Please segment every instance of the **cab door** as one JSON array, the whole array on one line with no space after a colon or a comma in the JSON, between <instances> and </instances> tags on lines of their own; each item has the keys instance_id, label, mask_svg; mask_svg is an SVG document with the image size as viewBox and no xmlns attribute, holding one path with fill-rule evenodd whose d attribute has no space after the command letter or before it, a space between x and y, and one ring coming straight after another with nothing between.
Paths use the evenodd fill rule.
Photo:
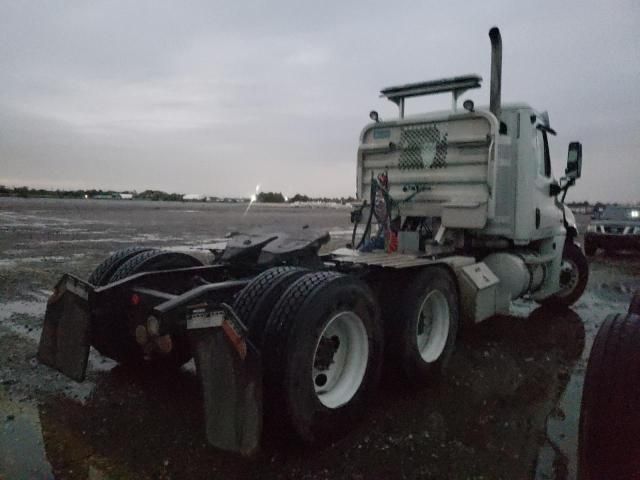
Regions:
<instances>
[{"instance_id":1,"label":"cab door","mask_svg":"<svg viewBox=\"0 0 640 480\"><path fill-rule=\"evenodd\" d=\"M535 227L534 234L534 238L544 238L557 235L563 226L563 219L561 205L555 196L550 196L550 191L552 183L557 183L552 173L548 142L547 132L538 127L540 124L536 122L532 126L533 130L531 138L532 138L534 155L537 165L537 172L534 184Z\"/></svg>"}]
</instances>

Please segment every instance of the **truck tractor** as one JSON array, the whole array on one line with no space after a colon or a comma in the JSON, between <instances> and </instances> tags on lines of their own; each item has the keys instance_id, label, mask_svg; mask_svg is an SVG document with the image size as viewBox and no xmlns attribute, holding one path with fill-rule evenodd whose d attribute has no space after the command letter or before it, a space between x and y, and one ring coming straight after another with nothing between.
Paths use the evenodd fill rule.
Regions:
<instances>
[{"instance_id":1,"label":"truck tractor","mask_svg":"<svg viewBox=\"0 0 640 480\"><path fill-rule=\"evenodd\" d=\"M68 273L59 280L48 302L38 354L40 361L81 382L86 374L90 347L122 364L148 364L152 368L176 368L194 358L204 397L204 429L210 443L218 448L249 455L259 449L264 419L277 419L280 428L306 443L336 439L367 412L363 407L375 394L383 363L412 385L425 385L443 373L461 331L496 314L509 314L510 302L521 297L562 308L573 304L585 290L589 268L578 242L574 216L561 200L581 174L581 144L571 142L565 176L558 181L553 178L548 143L553 131L547 114L522 103L501 104L501 34L496 27L488 32L492 45L490 107L481 109L468 99L458 108L458 99L464 92L481 86L481 76L469 75L385 88L380 92L400 110L397 118L382 120L375 111L362 131L357 156L357 202L352 211L353 233L351 243L329 253L320 253L329 234L233 234L207 263L186 252L134 247L113 253L85 280ZM453 106L447 111L405 117L405 102L412 97L451 93Z\"/></svg>"}]
</instances>

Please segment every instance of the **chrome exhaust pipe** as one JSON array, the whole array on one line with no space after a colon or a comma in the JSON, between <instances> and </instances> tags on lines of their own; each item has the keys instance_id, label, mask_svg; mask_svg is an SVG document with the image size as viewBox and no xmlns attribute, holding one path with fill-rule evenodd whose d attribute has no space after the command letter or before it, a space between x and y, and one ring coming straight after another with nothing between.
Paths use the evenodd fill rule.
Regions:
<instances>
[{"instance_id":1,"label":"chrome exhaust pipe","mask_svg":"<svg viewBox=\"0 0 640 480\"><path fill-rule=\"evenodd\" d=\"M502 62L502 43L500 31L497 27L492 27L489 32L492 53L491 58L491 73L490 96L490 111L499 119L501 112L501 84Z\"/></svg>"}]
</instances>

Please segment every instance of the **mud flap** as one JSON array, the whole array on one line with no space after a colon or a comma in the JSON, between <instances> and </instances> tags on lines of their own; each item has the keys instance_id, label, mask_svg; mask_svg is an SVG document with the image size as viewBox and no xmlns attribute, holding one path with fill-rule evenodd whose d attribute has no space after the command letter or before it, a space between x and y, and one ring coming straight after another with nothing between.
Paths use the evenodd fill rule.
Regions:
<instances>
[{"instance_id":1,"label":"mud flap","mask_svg":"<svg viewBox=\"0 0 640 480\"><path fill-rule=\"evenodd\" d=\"M235 452L247 456L255 454L259 449L262 430L262 381L261 362L259 353L246 338L247 329L235 315L231 308L223 304L212 309L205 305L189 307L187 314L187 325L190 343L203 391L206 429L207 439L212 446L223 450Z\"/></svg>"},{"instance_id":2,"label":"mud flap","mask_svg":"<svg viewBox=\"0 0 640 480\"><path fill-rule=\"evenodd\" d=\"M92 288L89 284L70 275L64 275L55 287L53 295L48 299L43 327L38 349L37 357L40 362L58 370L73 380L80 382L84 380L86 371L90 346L90 316L88 299Z\"/></svg>"}]
</instances>

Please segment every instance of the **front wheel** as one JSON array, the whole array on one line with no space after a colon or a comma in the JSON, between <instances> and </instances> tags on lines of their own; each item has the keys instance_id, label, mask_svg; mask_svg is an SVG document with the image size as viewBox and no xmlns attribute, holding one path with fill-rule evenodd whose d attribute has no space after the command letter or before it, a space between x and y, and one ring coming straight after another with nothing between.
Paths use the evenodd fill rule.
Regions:
<instances>
[{"instance_id":1,"label":"front wheel","mask_svg":"<svg viewBox=\"0 0 640 480\"><path fill-rule=\"evenodd\" d=\"M564 247L560 275L560 290L555 294L542 302L549 305L567 307L576 302L582 295L587 285L589 274L589 266L586 258L580 247L572 242L567 242Z\"/></svg>"}]
</instances>

